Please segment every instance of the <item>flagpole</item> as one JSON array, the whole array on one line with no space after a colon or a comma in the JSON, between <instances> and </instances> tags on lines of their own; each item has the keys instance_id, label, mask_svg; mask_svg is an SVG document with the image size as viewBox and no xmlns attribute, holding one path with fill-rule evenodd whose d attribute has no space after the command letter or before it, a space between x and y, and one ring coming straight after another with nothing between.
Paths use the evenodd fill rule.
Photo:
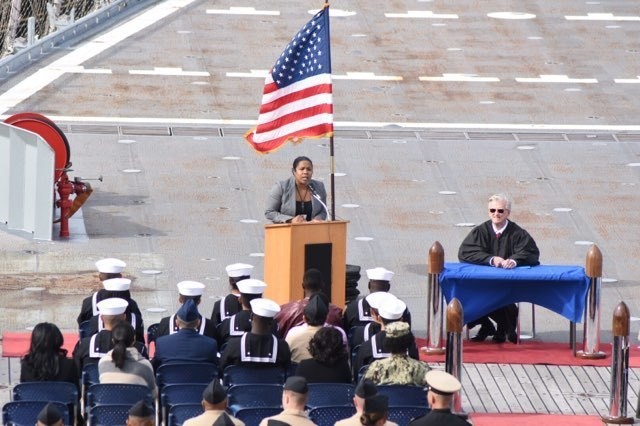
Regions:
<instances>
[{"instance_id":1,"label":"flagpole","mask_svg":"<svg viewBox=\"0 0 640 426\"><path fill-rule=\"evenodd\" d=\"M330 141L330 181L331 203L331 220L335 222L335 174L334 151L334 134L335 130L331 132ZM330 47L331 43L328 43L328 50L329 60L331 64L331 49ZM325 7L329 7L329 1L325 0ZM327 22L330 22L330 13L327 18ZM330 35L330 27L328 31Z\"/></svg>"}]
</instances>

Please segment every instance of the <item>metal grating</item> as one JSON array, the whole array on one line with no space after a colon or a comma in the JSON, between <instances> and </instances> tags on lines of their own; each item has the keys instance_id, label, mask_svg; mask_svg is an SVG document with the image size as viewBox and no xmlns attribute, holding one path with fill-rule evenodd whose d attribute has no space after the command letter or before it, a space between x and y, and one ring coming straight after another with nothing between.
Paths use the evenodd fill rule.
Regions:
<instances>
[{"instance_id":1,"label":"metal grating","mask_svg":"<svg viewBox=\"0 0 640 426\"><path fill-rule=\"evenodd\" d=\"M418 132L418 138L424 140L466 140L467 138L464 132L431 132L425 131L423 132Z\"/></svg>"},{"instance_id":2,"label":"metal grating","mask_svg":"<svg viewBox=\"0 0 640 426\"><path fill-rule=\"evenodd\" d=\"M174 136L202 136L221 137L221 129L217 127L171 127L171 134Z\"/></svg>"},{"instance_id":3,"label":"metal grating","mask_svg":"<svg viewBox=\"0 0 640 426\"><path fill-rule=\"evenodd\" d=\"M166 126L121 126L121 135L137 135L142 136L146 135L151 136L171 136L171 128Z\"/></svg>"},{"instance_id":4,"label":"metal grating","mask_svg":"<svg viewBox=\"0 0 640 426\"><path fill-rule=\"evenodd\" d=\"M118 126L114 125L103 125L81 124L69 124L69 132L74 133L104 134L118 134L119 132Z\"/></svg>"},{"instance_id":5,"label":"metal grating","mask_svg":"<svg viewBox=\"0 0 640 426\"><path fill-rule=\"evenodd\" d=\"M221 136L225 137L226 136L244 136L245 133L250 130L249 127L239 127L235 128L231 127L232 128L221 128L220 130Z\"/></svg>"},{"instance_id":6,"label":"metal grating","mask_svg":"<svg viewBox=\"0 0 640 426\"><path fill-rule=\"evenodd\" d=\"M416 132L414 131L399 130L395 131L375 130L371 130L369 133L372 139L416 139L417 137Z\"/></svg>"},{"instance_id":7,"label":"metal grating","mask_svg":"<svg viewBox=\"0 0 640 426\"><path fill-rule=\"evenodd\" d=\"M482 140L505 141L514 141L516 140L513 133L497 133L475 132L466 132L470 140Z\"/></svg>"},{"instance_id":8,"label":"metal grating","mask_svg":"<svg viewBox=\"0 0 640 426\"><path fill-rule=\"evenodd\" d=\"M561 133L516 133L515 136L519 141L566 141L566 135Z\"/></svg>"},{"instance_id":9,"label":"metal grating","mask_svg":"<svg viewBox=\"0 0 640 426\"><path fill-rule=\"evenodd\" d=\"M336 138L355 139L369 139L367 132L363 129L364 130L352 130L338 129L334 129L334 135Z\"/></svg>"},{"instance_id":10,"label":"metal grating","mask_svg":"<svg viewBox=\"0 0 640 426\"><path fill-rule=\"evenodd\" d=\"M640 142L640 134L616 134L615 136L618 141L623 142Z\"/></svg>"},{"instance_id":11,"label":"metal grating","mask_svg":"<svg viewBox=\"0 0 640 426\"><path fill-rule=\"evenodd\" d=\"M573 134L567 134L567 139L570 141L615 141L615 137L611 134L581 133L577 133Z\"/></svg>"}]
</instances>

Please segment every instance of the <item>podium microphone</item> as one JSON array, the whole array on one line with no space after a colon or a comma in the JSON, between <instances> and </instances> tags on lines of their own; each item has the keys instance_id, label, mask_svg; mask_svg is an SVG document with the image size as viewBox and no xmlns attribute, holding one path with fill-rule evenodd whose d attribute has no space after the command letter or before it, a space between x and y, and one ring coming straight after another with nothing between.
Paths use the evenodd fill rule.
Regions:
<instances>
[{"instance_id":1,"label":"podium microphone","mask_svg":"<svg viewBox=\"0 0 640 426\"><path fill-rule=\"evenodd\" d=\"M314 198L322 205L325 211L327 216L326 219L328 221L330 217L329 210L328 212L328 208L326 205L322 200L320 196L315 190L310 182L308 185L313 197Z\"/></svg>"}]
</instances>

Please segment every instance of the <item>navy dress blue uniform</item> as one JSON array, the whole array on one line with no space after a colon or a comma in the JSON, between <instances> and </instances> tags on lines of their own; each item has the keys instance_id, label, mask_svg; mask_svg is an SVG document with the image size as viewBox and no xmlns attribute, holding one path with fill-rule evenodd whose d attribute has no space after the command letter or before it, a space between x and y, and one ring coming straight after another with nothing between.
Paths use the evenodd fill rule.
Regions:
<instances>
[{"instance_id":1,"label":"navy dress blue uniform","mask_svg":"<svg viewBox=\"0 0 640 426\"><path fill-rule=\"evenodd\" d=\"M239 300L239 294L230 293L223 298L215 302L214 305L211 317L211 320L216 327L226 319L234 315L243 309Z\"/></svg>"},{"instance_id":2,"label":"navy dress blue uniform","mask_svg":"<svg viewBox=\"0 0 640 426\"><path fill-rule=\"evenodd\" d=\"M136 339L139 342L145 342L145 331L143 322L142 317L136 304L134 309L138 309L138 313L128 309L125 313L126 315L126 321L131 324L135 331ZM88 335L92 335L102 330L104 327L101 320L99 315L94 315L90 320L88 331ZM136 303L132 301L129 301L131 307L131 302Z\"/></svg>"},{"instance_id":3,"label":"navy dress blue uniform","mask_svg":"<svg viewBox=\"0 0 640 426\"><path fill-rule=\"evenodd\" d=\"M174 362L206 362L216 364L218 348L215 340L209 337L201 335L194 329L187 329L183 328L176 333L160 337L156 341L156 345L155 354L152 363L156 370L162 364Z\"/></svg>"},{"instance_id":4,"label":"navy dress blue uniform","mask_svg":"<svg viewBox=\"0 0 640 426\"><path fill-rule=\"evenodd\" d=\"M158 326L156 333L156 337L159 337L171 334L177 333L179 329L176 322L176 314L174 314L169 317L162 318ZM201 316L201 322L197 332L201 335L209 337L213 339L217 338L216 328L215 327L211 320ZM172 324L171 329L169 324Z\"/></svg>"},{"instance_id":5,"label":"navy dress blue uniform","mask_svg":"<svg viewBox=\"0 0 640 426\"><path fill-rule=\"evenodd\" d=\"M391 356L390 350L383 345L384 338L386 334L385 330L376 334L368 341L361 345L357 353L356 358L353 363L353 368L354 376L357 380L357 374L362 367L371 363L376 360L386 358ZM415 343L408 349L408 355L412 358L417 360L419 359L419 355L417 347Z\"/></svg>"},{"instance_id":6,"label":"navy dress blue uniform","mask_svg":"<svg viewBox=\"0 0 640 426\"><path fill-rule=\"evenodd\" d=\"M101 357L105 356L113 347L113 344L110 330L102 330L92 336L86 337L78 341L73 351L73 358L78 372L82 372L83 367L89 364L97 364ZM136 341L135 346L143 357L148 358L148 353L146 347L143 342Z\"/></svg>"},{"instance_id":7,"label":"navy dress blue uniform","mask_svg":"<svg viewBox=\"0 0 640 426\"><path fill-rule=\"evenodd\" d=\"M251 316L252 312L249 310L243 310L227 319L218 327L218 342L221 347L232 338L240 337L246 332L251 331ZM274 321L272 327L272 333L277 336L278 323Z\"/></svg>"},{"instance_id":8,"label":"navy dress blue uniform","mask_svg":"<svg viewBox=\"0 0 640 426\"><path fill-rule=\"evenodd\" d=\"M277 337L272 334L257 334L250 332L246 332L239 338L230 339L221 355L220 364L221 371L231 365L251 364L254 365L277 365L285 368L289 366L291 358L290 348L286 341Z\"/></svg>"}]
</instances>

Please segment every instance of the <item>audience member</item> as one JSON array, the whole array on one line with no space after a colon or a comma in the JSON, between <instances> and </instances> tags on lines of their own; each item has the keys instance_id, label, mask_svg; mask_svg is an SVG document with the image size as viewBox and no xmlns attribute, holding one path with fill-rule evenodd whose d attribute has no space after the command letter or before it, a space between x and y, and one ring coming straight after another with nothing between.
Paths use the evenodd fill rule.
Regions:
<instances>
[{"instance_id":1,"label":"audience member","mask_svg":"<svg viewBox=\"0 0 640 426\"><path fill-rule=\"evenodd\" d=\"M216 327L224 320L240 311L241 305L238 299L240 295L236 284L240 281L251 278L251 273L254 267L252 265L240 263L236 263L227 266L226 271L228 278L230 289L230 293L214 303L211 318L212 321Z\"/></svg>"},{"instance_id":2,"label":"audience member","mask_svg":"<svg viewBox=\"0 0 640 426\"><path fill-rule=\"evenodd\" d=\"M455 377L450 374L440 370L431 370L425 375L425 380L427 384L427 401L430 407L430 412L424 416L416 419L409 423L410 426L469 426L469 423L458 416L452 413L450 408L454 394L460 390L461 384Z\"/></svg>"},{"instance_id":3,"label":"audience member","mask_svg":"<svg viewBox=\"0 0 640 426\"><path fill-rule=\"evenodd\" d=\"M321 294L317 294L310 297L308 304L304 307L303 316L304 323L290 329L286 336L285 340L289 345L291 352L291 358L292 362L298 363L303 360L308 359L312 357L309 350L309 342L316 332L324 326L328 313L328 307Z\"/></svg>"},{"instance_id":4,"label":"audience member","mask_svg":"<svg viewBox=\"0 0 640 426\"><path fill-rule=\"evenodd\" d=\"M351 383L352 379L348 353L344 345L343 337L336 327L321 327L310 340L308 350L312 358L303 360L298 364L295 375L305 377L308 383Z\"/></svg>"},{"instance_id":5,"label":"audience member","mask_svg":"<svg viewBox=\"0 0 640 426\"><path fill-rule=\"evenodd\" d=\"M153 365L156 370L163 364L173 362L205 362L217 364L217 342L212 338L198 334L201 318L196 305L193 299L187 299L179 309L176 314L179 329L178 333L163 336L157 339L154 357L152 361Z\"/></svg>"},{"instance_id":6,"label":"audience member","mask_svg":"<svg viewBox=\"0 0 640 426\"><path fill-rule=\"evenodd\" d=\"M55 405L51 403L47 403L39 413L37 419L36 426L64 426L63 416Z\"/></svg>"},{"instance_id":7,"label":"audience member","mask_svg":"<svg viewBox=\"0 0 640 426\"><path fill-rule=\"evenodd\" d=\"M251 300L252 316L252 322L251 331L245 333L239 338L229 340L221 355L220 364L221 372L230 365L252 364L265 366L276 365L288 367L291 358L290 349L285 340L277 338L272 332L274 317L280 310L280 306L275 302L269 299L260 298Z\"/></svg>"},{"instance_id":8,"label":"audience member","mask_svg":"<svg viewBox=\"0 0 640 426\"><path fill-rule=\"evenodd\" d=\"M242 336L246 332L251 331L251 318L252 314L251 307L251 300L261 298L263 293L267 286L263 281L255 279L245 279L237 283L237 287L240 294L240 300L242 307L240 311L223 321L218 327L218 343L221 348L230 338ZM275 335L277 331L277 324L274 321L272 331Z\"/></svg>"},{"instance_id":9,"label":"audience member","mask_svg":"<svg viewBox=\"0 0 640 426\"><path fill-rule=\"evenodd\" d=\"M128 304L125 314L126 314L125 320L133 326L136 332L136 339L141 342L144 342L144 332L145 332L142 315L135 301L131 298L129 290L131 284L131 280L127 278L114 278L103 281L104 290L99 299L104 300L111 298L120 298L127 300ZM92 335L103 329L104 325L100 320L99 315L95 315L89 319L89 326L87 330L88 335Z\"/></svg>"},{"instance_id":10,"label":"audience member","mask_svg":"<svg viewBox=\"0 0 640 426\"><path fill-rule=\"evenodd\" d=\"M126 300L118 298L111 298L100 301L98 304L101 320L104 324L104 329L93 335L82 339L77 343L73 352L73 356L78 372L82 372L83 367L89 364L97 363L113 346L111 331L116 324L125 320L125 311L128 304ZM142 342L136 342L136 347L143 356L146 356L146 348Z\"/></svg>"},{"instance_id":11,"label":"audience member","mask_svg":"<svg viewBox=\"0 0 640 426\"><path fill-rule=\"evenodd\" d=\"M56 325L48 322L44 322L36 325L31 334L30 348L26 355L21 359L21 365L20 382L45 381L63 381L72 383L78 387L79 374L73 359L67 358L67 350L63 348L64 339L62 334Z\"/></svg>"},{"instance_id":12,"label":"audience member","mask_svg":"<svg viewBox=\"0 0 640 426\"><path fill-rule=\"evenodd\" d=\"M278 332L281 337L286 336L289 330L294 326L301 324L303 321L303 311L308 302L310 297L315 294L322 293L324 289L324 283L321 272L317 269L311 268L304 273L302 284L304 295L303 299L296 301L292 301L282 305L280 313L275 317L278 324ZM342 312L341 308L331 303L329 305L329 311L326 322L331 325L340 327L342 324Z\"/></svg>"},{"instance_id":13,"label":"audience member","mask_svg":"<svg viewBox=\"0 0 640 426\"><path fill-rule=\"evenodd\" d=\"M387 423L388 415L388 396L378 394L373 396L372 396L365 399L362 414L360 418L360 423L365 426L382 426Z\"/></svg>"},{"instance_id":14,"label":"audience member","mask_svg":"<svg viewBox=\"0 0 640 426\"><path fill-rule=\"evenodd\" d=\"M539 250L534 240L527 231L508 219L511 209L511 201L503 194L496 194L489 197L488 212L490 219L472 229L459 248L458 257L461 262L511 269L517 266L534 266L539 264ZM518 310L516 304L511 304L491 312L487 315L468 323L468 329L481 325L477 334L470 340L474 341L484 341L488 336L493 336L493 342L502 343L508 340L513 343L517 343L516 327L517 323ZM492 324L490 318L496 322L497 328Z\"/></svg>"},{"instance_id":15,"label":"audience member","mask_svg":"<svg viewBox=\"0 0 640 426\"><path fill-rule=\"evenodd\" d=\"M181 306L188 300L192 299L196 305L200 304L202 295L206 286L200 282L192 281L182 281L177 284L179 294L178 301ZM169 317L162 318L158 326L156 333L156 338L170 334L177 333L179 329L175 313ZM200 316L200 324L197 330L199 334L215 339L216 337L216 328L212 321L204 317Z\"/></svg>"},{"instance_id":16,"label":"audience member","mask_svg":"<svg viewBox=\"0 0 640 426\"><path fill-rule=\"evenodd\" d=\"M383 344L391 353L390 357L374 361L367 369L364 378L369 379L378 385L405 385L424 386L425 375L429 368L427 364L423 362L409 357L408 352L409 348L415 345L415 338L411 332L409 324L404 322L395 322L388 325L385 329L385 334Z\"/></svg>"},{"instance_id":17,"label":"audience member","mask_svg":"<svg viewBox=\"0 0 640 426\"><path fill-rule=\"evenodd\" d=\"M126 420L126 426L155 426L155 412L153 408L148 405L146 401L141 400L134 404L128 412L128 416Z\"/></svg>"},{"instance_id":18,"label":"audience member","mask_svg":"<svg viewBox=\"0 0 640 426\"><path fill-rule=\"evenodd\" d=\"M364 405L366 399L374 396L378 393L376 385L371 380L363 379L356 387L353 402L356 412L352 417L335 422L335 426L361 426L361 417L363 413ZM386 421L383 426L397 426L395 422Z\"/></svg>"},{"instance_id":19,"label":"audience member","mask_svg":"<svg viewBox=\"0 0 640 426\"><path fill-rule=\"evenodd\" d=\"M390 323L401 321L402 316L406 309L406 304L394 296L389 293L381 293L378 301L378 297L370 299L380 304L376 309L372 309L371 311L375 321L380 324L382 330L377 333L369 340L360 345L353 364L353 371L356 378L359 372L362 367L369 364L375 360L389 357L391 355L389 349L385 346L384 338L386 334L385 329ZM414 343L409 349L408 353L411 358L419 359L417 347ZM379 293L375 293L367 297L373 296Z\"/></svg>"},{"instance_id":20,"label":"audience member","mask_svg":"<svg viewBox=\"0 0 640 426\"><path fill-rule=\"evenodd\" d=\"M183 426L198 426L229 425L244 426L244 423L238 419L225 412L227 405L227 396L224 388L217 378L207 386L203 392L201 405L205 413L183 422Z\"/></svg>"},{"instance_id":21,"label":"audience member","mask_svg":"<svg viewBox=\"0 0 640 426\"><path fill-rule=\"evenodd\" d=\"M281 421L293 426L312 426L316 425L310 420L305 411L307 400L308 402L308 386L305 378L298 376L290 376L286 381L283 388L282 401L283 410L280 414L264 419L260 422L260 426L267 426L269 420L276 420Z\"/></svg>"},{"instance_id":22,"label":"audience member","mask_svg":"<svg viewBox=\"0 0 640 426\"><path fill-rule=\"evenodd\" d=\"M111 333L113 342L113 349L100 359L98 366L100 383L114 383L135 384L147 386L152 392L154 396L157 392L154 372L150 362L139 354L138 350L134 346L135 338L135 334L132 326L125 322L119 322L113 329Z\"/></svg>"}]
</instances>

